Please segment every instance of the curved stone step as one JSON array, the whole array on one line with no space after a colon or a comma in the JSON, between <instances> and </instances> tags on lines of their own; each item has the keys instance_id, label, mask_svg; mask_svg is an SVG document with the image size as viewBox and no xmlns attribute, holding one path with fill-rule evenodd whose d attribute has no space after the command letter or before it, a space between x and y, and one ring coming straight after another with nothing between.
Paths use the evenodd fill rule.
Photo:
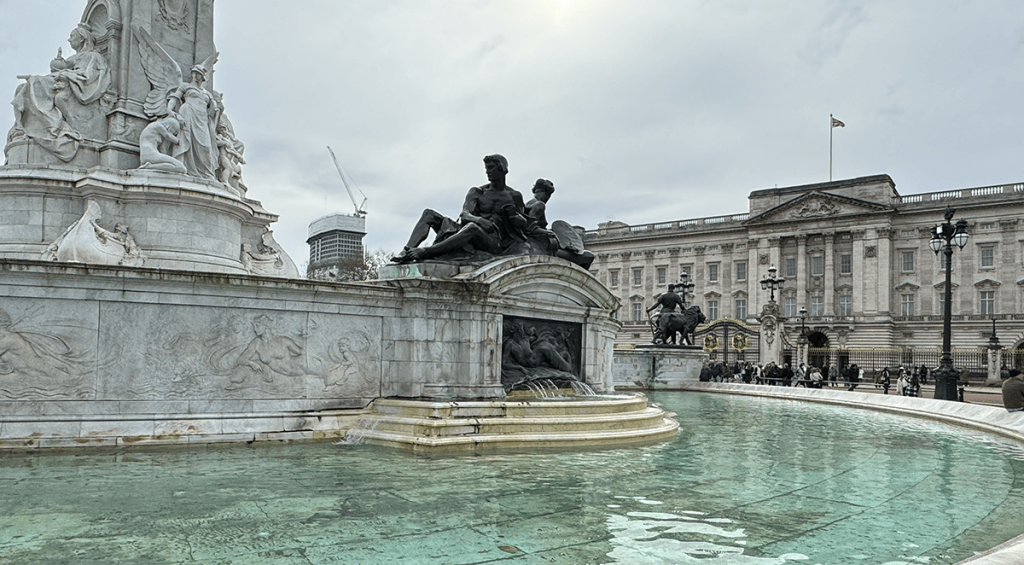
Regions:
<instances>
[{"instance_id":1,"label":"curved stone step","mask_svg":"<svg viewBox=\"0 0 1024 565\"><path fill-rule=\"evenodd\" d=\"M666 414L656 407L646 407L641 411L634 412L577 416L460 418L444 419L431 419L384 415L363 417L361 425L379 431L430 437L469 435L489 435L546 432L558 433L613 430L643 429L657 426Z\"/></svg>"},{"instance_id":2,"label":"curved stone step","mask_svg":"<svg viewBox=\"0 0 1024 565\"><path fill-rule=\"evenodd\" d=\"M377 445L382 445L415 451L436 453L450 451L471 451L529 449L606 447L662 441L672 438L677 432L680 424L667 415L657 427L640 430L627 430L596 432L552 433L537 433L482 435L450 437L427 437L371 430L360 430L356 433L357 441Z\"/></svg>"},{"instance_id":3,"label":"curved stone step","mask_svg":"<svg viewBox=\"0 0 1024 565\"><path fill-rule=\"evenodd\" d=\"M679 426L672 416L655 406L649 406L643 394L613 396L531 400L447 402L388 399L379 399L369 408L370 413L360 419L359 425L346 433L346 441L369 443L422 451L442 451L563 447L594 447L663 440L675 435Z\"/></svg>"}]
</instances>

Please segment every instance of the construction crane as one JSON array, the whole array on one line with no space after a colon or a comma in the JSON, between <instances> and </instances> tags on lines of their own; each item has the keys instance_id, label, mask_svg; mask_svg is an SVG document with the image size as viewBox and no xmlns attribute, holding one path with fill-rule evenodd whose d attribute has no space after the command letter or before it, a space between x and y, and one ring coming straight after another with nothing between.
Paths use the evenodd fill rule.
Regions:
<instances>
[{"instance_id":1,"label":"construction crane","mask_svg":"<svg viewBox=\"0 0 1024 565\"><path fill-rule=\"evenodd\" d=\"M327 146L343 183L355 209L355 215L358 217L365 217L367 213L364 207L366 203L367 199L364 193L360 189L360 193L363 197L363 201L362 204L357 204L352 190L340 164L335 154L331 148Z\"/></svg>"}]
</instances>

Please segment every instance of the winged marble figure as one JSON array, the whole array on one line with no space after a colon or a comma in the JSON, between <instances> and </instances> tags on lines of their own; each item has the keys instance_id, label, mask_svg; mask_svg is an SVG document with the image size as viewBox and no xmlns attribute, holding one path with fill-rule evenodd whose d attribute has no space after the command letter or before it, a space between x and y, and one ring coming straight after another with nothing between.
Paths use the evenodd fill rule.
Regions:
<instances>
[{"instance_id":1,"label":"winged marble figure","mask_svg":"<svg viewBox=\"0 0 1024 565\"><path fill-rule=\"evenodd\" d=\"M166 130L166 117L173 117L180 126L177 136L177 142L172 145L171 156L182 163L190 176L217 181L217 171L219 163L219 152L217 144L217 127L223 108L218 98L204 86L219 57L219 51L190 69L191 81L185 83L181 67L144 28L136 27L135 32L139 47L143 69L152 87L145 102L145 113L153 122L147 129L160 125ZM155 148L149 148L151 156ZM148 162L143 158L143 166Z\"/></svg>"}]
</instances>

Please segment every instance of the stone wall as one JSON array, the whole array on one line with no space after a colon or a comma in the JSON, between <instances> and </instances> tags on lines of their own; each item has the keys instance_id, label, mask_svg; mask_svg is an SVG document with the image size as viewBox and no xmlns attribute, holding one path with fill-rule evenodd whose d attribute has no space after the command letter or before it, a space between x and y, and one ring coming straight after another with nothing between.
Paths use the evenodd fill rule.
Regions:
<instances>
[{"instance_id":1,"label":"stone wall","mask_svg":"<svg viewBox=\"0 0 1024 565\"><path fill-rule=\"evenodd\" d=\"M625 389L662 390L676 390L685 388L699 381L699 375L703 364L710 356L699 347L671 348L648 347L633 349L614 349L614 367L613 371L615 388Z\"/></svg>"},{"instance_id":2,"label":"stone wall","mask_svg":"<svg viewBox=\"0 0 1024 565\"><path fill-rule=\"evenodd\" d=\"M378 397L443 399L501 399L501 331L503 315L529 315L583 324L583 377L596 391L611 392L610 357L617 324L609 316L614 301L586 271L554 259L534 264L516 260L503 260L459 280L405 279L367 283L332 284L274 278L31 261L0 260L0 444L49 439L89 441L98 438L198 438L240 433L299 432L322 425L324 411L359 410ZM544 295L559 297L547 303L524 296L556 281L580 285Z\"/></svg>"}]
</instances>

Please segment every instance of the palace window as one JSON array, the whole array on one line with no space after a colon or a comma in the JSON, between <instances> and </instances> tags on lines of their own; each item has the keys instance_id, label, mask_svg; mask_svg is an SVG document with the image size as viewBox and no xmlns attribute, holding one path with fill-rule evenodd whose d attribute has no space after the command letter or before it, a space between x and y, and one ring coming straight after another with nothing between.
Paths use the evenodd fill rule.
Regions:
<instances>
[{"instance_id":1,"label":"palace window","mask_svg":"<svg viewBox=\"0 0 1024 565\"><path fill-rule=\"evenodd\" d=\"M657 267L657 281L659 285L666 284L667 276L667 268L663 267Z\"/></svg>"},{"instance_id":2,"label":"palace window","mask_svg":"<svg viewBox=\"0 0 1024 565\"><path fill-rule=\"evenodd\" d=\"M849 291L843 291L838 298L838 316L852 316L852 293Z\"/></svg>"},{"instance_id":3,"label":"palace window","mask_svg":"<svg viewBox=\"0 0 1024 565\"><path fill-rule=\"evenodd\" d=\"M632 320L635 322L639 322L643 321L643 307L642 303L632 303Z\"/></svg>"},{"instance_id":4,"label":"palace window","mask_svg":"<svg viewBox=\"0 0 1024 565\"><path fill-rule=\"evenodd\" d=\"M796 302L796 296L787 296L783 298L784 306L784 310L783 315L788 318L795 317L797 313Z\"/></svg>"},{"instance_id":5,"label":"palace window","mask_svg":"<svg viewBox=\"0 0 1024 565\"><path fill-rule=\"evenodd\" d=\"M785 271L784 278L795 278L797 275L797 261L795 257L786 257L785 260Z\"/></svg>"},{"instance_id":6,"label":"palace window","mask_svg":"<svg viewBox=\"0 0 1024 565\"><path fill-rule=\"evenodd\" d=\"M736 270L736 280L739 281L746 280L747 276L747 266L746 262L735 262Z\"/></svg>"},{"instance_id":7,"label":"palace window","mask_svg":"<svg viewBox=\"0 0 1024 565\"><path fill-rule=\"evenodd\" d=\"M617 287L619 284L619 270L610 270L609 273L609 283L611 287Z\"/></svg>"},{"instance_id":8,"label":"palace window","mask_svg":"<svg viewBox=\"0 0 1024 565\"><path fill-rule=\"evenodd\" d=\"M840 274L852 274L852 254L840 254Z\"/></svg>"},{"instance_id":9,"label":"palace window","mask_svg":"<svg viewBox=\"0 0 1024 565\"><path fill-rule=\"evenodd\" d=\"M914 294L901 294L901 316L914 316Z\"/></svg>"},{"instance_id":10,"label":"palace window","mask_svg":"<svg viewBox=\"0 0 1024 565\"><path fill-rule=\"evenodd\" d=\"M741 320L745 320L747 316L747 303L746 299L735 299L735 317Z\"/></svg>"},{"instance_id":11,"label":"palace window","mask_svg":"<svg viewBox=\"0 0 1024 565\"><path fill-rule=\"evenodd\" d=\"M979 313L982 315L993 315L995 310L994 306L995 304L995 291L980 291L980 308Z\"/></svg>"},{"instance_id":12,"label":"palace window","mask_svg":"<svg viewBox=\"0 0 1024 565\"><path fill-rule=\"evenodd\" d=\"M719 315L719 300L709 300L707 304L708 304L708 313L707 317L709 321L718 319Z\"/></svg>"},{"instance_id":13,"label":"palace window","mask_svg":"<svg viewBox=\"0 0 1024 565\"><path fill-rule=\"evenodd\" d=\"M718 282L719 278L719 263L710 263L707 265L708 269L708 283Z\"/></svg>"},{"instance_id":14,"label":"palace window","mask_svg":"<svg viewBox=\"0 0 1024 565\"><path fill-rule=\"evenodd\" d=\"M810 311L810 316L815 317L822 317L824 314L824 300L822 296L818 295L816 296L810 296L810 303L811 306Z\"/></svg>"},{"instance_id":15,"label":"palace window","mask_svg":"<svg viewBox=\"0 0 1024 565\"><path fill-rule=\"evenodd\" d=\"M980 265L982 269L990 268L994 268L994 256L995 246L985 246L980 248Z\"/></svg>"},{"instance_id":16,"label":"palace window","mask_svg":"<svg viewBox=\"0 0 1024 565\"><path fill-rule=\"evenodd\" d=\"M914 271L914 255L915 255L913 251L905 251L901 253L902 261L902 271L907 272Z\"/></svg>"},{"instance_id":17,"label":"palace window","mask_svg":"<svg viewBox=\"0 0 1024 565\"><path fill-rule=\"evenodd\" d=\"M824 256L820 255L813 255L811 259L811 276L823 276L824 272Z\"/></svg>"},{"instance_id":18,"label":"palace window","mask_svg":"<svg viewBox=\"0 0 1024 565\"><path fill-rule=\"evenodd\" d=\"M635 268L632 270L633 278L633 286L641 286L643 283L643 272L642 268Z\"/></svg>"}]
</instances>

